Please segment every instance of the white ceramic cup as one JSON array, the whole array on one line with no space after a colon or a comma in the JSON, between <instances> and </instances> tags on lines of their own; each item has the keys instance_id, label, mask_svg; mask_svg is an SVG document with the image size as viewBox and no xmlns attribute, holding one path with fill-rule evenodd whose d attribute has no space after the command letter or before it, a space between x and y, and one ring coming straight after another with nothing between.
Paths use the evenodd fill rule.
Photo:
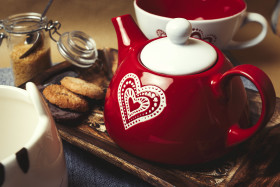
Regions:
<instances>
[{"instance_id":1,"label":"white ceramic cup","mask_svg":"<svg viewBox=\"0 0 280 187\"><path fill-rule=\"evenodd\" d=\"M228 8L229 10L231 5L225 5L222 9L218 9L218 6L214 6L210 7L206 5L204 9L199 7L208 2L201 0L183 0L175 1L167 0L163 1L157 0L134 0L134 5L137 21L140 28L146 36L147 38L151 39L167 35L165 29L166 25L172 18L181 17L187 19L192 25L192 37L202 39L213 44L222 50L227 49L240 49L254 46L260 43L266 36L268 27L266 19L261 15L257 13L246 12L247 6L243 0L234 0L230 1L233 5L237 7L235 11L232 15L230 13L220 16L203 19L203 14L208 17L207 13L212 15L216 12L223 11ZM246 41L234 41L233 38L241 26L242 26L250 22L255 22L261 25L262 28L260 33L255 37ZM201 17L192 17L192 13L199 15L201 12ZM216 3L222 4L229 1L222 0ZM173 15L168 15L170 10L175 10ZM195 11L189 11L188 7ZM181 2L180 5L173 4ZM198 2L202 2L202 4L195 4Z\"/></svg>"},{"instance_id":2,"label":"white ceramic cup","mask_svg":"<svg viewBox=\"0 0 280 187\"><path fill-rule=\"evenodd\" d=\"M5 187L64 187L68 186L68 181L67 172L63 149L61 140L59 136L53 119L46 104L38 90L34 84L30 82L26 84L26 90L10 86L0 85L0 186Z\"/></svg>"}]
</instances>

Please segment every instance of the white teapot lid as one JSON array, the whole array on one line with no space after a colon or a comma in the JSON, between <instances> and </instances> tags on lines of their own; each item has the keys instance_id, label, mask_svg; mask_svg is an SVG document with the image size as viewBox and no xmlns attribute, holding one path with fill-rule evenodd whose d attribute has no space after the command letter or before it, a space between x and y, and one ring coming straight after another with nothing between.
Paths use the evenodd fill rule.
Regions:
<instances>
[{"instance_id":1,"label":"white teapot lid","mask_svg":"<svg viewBox=\"0 0 280 187\"><path fill-rule=\"evenodd\" d=\"M190 22L185 19L181 18L175 18L168 22L166 27L166 31L167 37L155 40L149 43L145 46L141 52L140 57L143 64L149 69L156 72L165 74L174 75L183 75L194 74L199 73L206 70L211 67L215 63L217 58L217 54L215 50L212 46L205 42L194 38L190 38L191 33L192 29Z\"/></svg>"}]
</instances>

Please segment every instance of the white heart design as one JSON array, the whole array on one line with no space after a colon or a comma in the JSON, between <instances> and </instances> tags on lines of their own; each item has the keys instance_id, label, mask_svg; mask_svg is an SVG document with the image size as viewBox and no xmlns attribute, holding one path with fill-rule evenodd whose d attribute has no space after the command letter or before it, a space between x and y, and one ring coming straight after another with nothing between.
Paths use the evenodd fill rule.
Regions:
<instances>
[{"instance_id":1,"label":"white heart design","mask_svg":"<svg viewBox=\"0 0 280 187\"><path fill-rule=\"evenodd\" d=\"M137 124L154 118L162 112L166 106L166 98L164 93L159 87L150 85L142 87L139 79L136 74L130 73L125 75L121 81L118 88L118 100L124 126L126 130L131 127Z\"/></svg>"}]
</instances>

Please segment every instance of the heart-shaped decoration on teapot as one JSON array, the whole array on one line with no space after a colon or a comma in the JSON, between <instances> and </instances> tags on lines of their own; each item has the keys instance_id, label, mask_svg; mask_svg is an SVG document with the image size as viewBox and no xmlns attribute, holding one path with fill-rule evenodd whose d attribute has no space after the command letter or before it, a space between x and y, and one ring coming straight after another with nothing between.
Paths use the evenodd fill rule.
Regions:
<instances>
[{"instance_id":1,"label":"heart-shaped decoration on teapot","mask_svg":"<svg viewBox=\"0 0 280 187\"><path fill-rule=\"evenodd\" d=\"M159 115L163 111L166 106L166 98L164 93L159 87L151 85L146 86L142 86L138 77L134 73L130 73L125 75L121 81L118 87L118 100L121 113L124 126L126 130L131 127L137 124L142 122L147 121Z\"/></svg>"}]
</instances>

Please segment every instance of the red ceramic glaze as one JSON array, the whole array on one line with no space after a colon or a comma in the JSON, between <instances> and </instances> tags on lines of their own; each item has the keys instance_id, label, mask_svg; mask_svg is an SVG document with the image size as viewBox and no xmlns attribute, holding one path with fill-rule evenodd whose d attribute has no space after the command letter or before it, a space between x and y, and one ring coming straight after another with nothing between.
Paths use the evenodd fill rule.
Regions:
<instances>
[{"instance_id":1,"label":"red ceramic glaze","mask_svg":"<svg viewBox=\"0 0 280 187\"><path fill-rule=\"evenodd\" d=\"M245 4L244 0L214 0L216 1L210 0L176 0L176 3L174 3L174 0L136 0L137 5L144 10L150 13L157 15L171 18L175 18L179 17L184 18L189 20L202 19L207 19L205 20L223 18L231 16L236 14L240 12L246 8L246 4Z\"/></svg>"},{"instance_id":2,"label":"red ceramic glaze","mask_svg":"<svg viewBox=\"0 0 280 187\"><path fill-rule=\"evenodd\" d=\"M234 67L217 47L211 46L216 50L218 57L214 66L207 70L197 74L180 76L166 75L156 73L143 66L139 58L142 49L149 42L138 28L130 15L126 15L112 19L117 33L119 44L119 67L112 79L106 95L104 112L105 124L110 137L121 147L131 153L145 159L162 163L179 165L203 163L217 158L227 153L232 146L244 141L253 135L266 124L272 115L275 107L275 92L270 80L264 72L251 65L242 65ZM251 127L246 129L239 128L248 124L248 109L246 93L241 80L238 76L244 76L253 82L259 90L263 103L261 116L257 123Z\"/></svg>"}]
</instances>

